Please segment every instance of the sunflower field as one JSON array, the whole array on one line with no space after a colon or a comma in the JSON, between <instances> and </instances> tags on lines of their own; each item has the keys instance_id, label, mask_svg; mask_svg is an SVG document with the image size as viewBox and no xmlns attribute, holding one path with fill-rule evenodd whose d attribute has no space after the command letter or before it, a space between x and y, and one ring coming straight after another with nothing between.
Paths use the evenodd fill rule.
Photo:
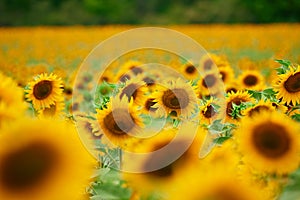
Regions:
<instances>
[{"instance_id":1,"label":"sunflower field","mask_svg":"<svg viewBox=\"0 0 300 200\"><path fill-rule=\"evenodd\" d=\"M106 45L105 41L119 33L137 28L133 26L110 26L32 27L0 28L0 199L7 200L201 200L296 200L300 198L300 24L279 24L257 25L192 25L170 26L166 28L185 35L203 47L199 59L193 59L197 52L180 40L168 45L181 47L192 56L183 56L160 49L147 48L128 51L106 63L109 53L119 51L123 46L139 44L134 37L129 41L123 40ZM144 38L164 44L157 35L145 32ZM167 39L170 35L162 35Z\"/></svg>"}]
</instances>

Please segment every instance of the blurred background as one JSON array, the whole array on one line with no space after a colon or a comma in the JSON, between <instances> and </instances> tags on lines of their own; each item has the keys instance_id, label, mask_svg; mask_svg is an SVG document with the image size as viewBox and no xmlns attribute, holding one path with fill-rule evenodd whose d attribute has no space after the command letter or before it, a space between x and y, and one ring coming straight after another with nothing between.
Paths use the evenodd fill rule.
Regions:
<instances>
[{"instance_id":1,"label":"blurred background","mask_svg":"<svg viewBox=\"0 0 300 200\"><path fill-rule=\"evenodd\" d=\"M265 23L288 22L300 22L300 17L299 13L300 7L300 0L288 0L284 1L280 0L217 0L0 0L0 26L26 26L49 25L91 25L114 24L163 24L167 25L174 24L223 23Z\"/></svg>"}]
</instances>

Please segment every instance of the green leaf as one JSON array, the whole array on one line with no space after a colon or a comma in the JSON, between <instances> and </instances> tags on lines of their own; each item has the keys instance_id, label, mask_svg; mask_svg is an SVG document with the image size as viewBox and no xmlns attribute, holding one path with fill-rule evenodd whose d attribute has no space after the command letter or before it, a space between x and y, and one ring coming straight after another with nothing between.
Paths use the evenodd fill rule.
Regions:
<instances>
[{"instance_id":1,"label":"green leaf","mask_svg":"<svg viewBox=\"0 0 300 200\"><path fill-rule=\"evenodd\" d=\"M278 68L276 68L277 73L278 75L283 74L284 74L291 69L290 68L290 67L292 63L291 62L287 60L282 60L278 59L274 61L278 63L282 65Z\"/></svg>"},{"instance_id":2,"label":"green leaf","mask_svg":"<svg viewBox=\"0 0 300 200\"><path fill-rule=\"evenodd\" d=\"M298 122L300 122L300 114L295 114L291 116L292 119Z\"/></svg>"}]
</instances>

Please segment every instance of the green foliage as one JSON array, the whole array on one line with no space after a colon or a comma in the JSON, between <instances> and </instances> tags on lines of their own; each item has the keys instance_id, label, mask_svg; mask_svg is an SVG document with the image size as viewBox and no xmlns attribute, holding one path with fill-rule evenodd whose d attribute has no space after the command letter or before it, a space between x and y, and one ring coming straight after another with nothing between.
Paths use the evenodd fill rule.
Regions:
<instances>
[{"instance_id":1,"label":"green foliage","mask_svg":"<svg viewBox=\"0 0 300 200\"><path fill-rule=\"evenodd\" d=\"M92 183L88 189L88 193L89 193L91 197L89 198L92 200L127 200L129 199L131 195L131 191L129 188L125 187L125 182L121 179L119 171L113 169L107 168L100 168L100 169L96 171L95 176L96 180Z\"/></svg>"},{"instance_id":2,"label":"green foliage","mask_svg":"<svg viewBox=\"0 0 300 200\"><path fill-rule=\"evenodd\" d=\"M215 120L211 125L207 126L208 131L213 135L217 135L217 137L212 141L216 144L221 144L232 137L232 132L236 127L236 125L229 123L222 123L221 120Z\"/></svg>"},{"instance_id":3,"label":"green foliage","mask_svg":"<svg viewBox=\"0 0 300 200\"><path fill-rule=\"evenodd\" d=\"M278 75L283 74L284 74L291 69L290 68L290 67L292 63L290 61L286 60L274 60L280 64L282 65L280 67L276 69Z\"/></svg>"},{"instance_id":4,"label":"green foliage","mask_svg":"<svg viewBox=\"0 0 300 200\"><path fill-rule=\"evenodd\" d=\"M264 99L262 100L266 100L268 99L273 102L278 102L278 99L276 97L276 92L272 89L274 88L268 88L262 91L250 90L248 90L249 95L250 93L252 97L259 101L259 100Z\"/></svg>"},{"instance_id":5,"label":"green foliage","mask_svg":"<svg viewBox=\"0 0 300 200\"><path fill-rule=\"evenodd\" d=\"M0 25L16 26L21 25L73 25L82 24L86 25L103 24L175 24L198 23L245 23L292 22L297 22L300 20L299 13L300 4L298 0L284 1L278 0L274 1L260 0L256 0L252 1L248 0L229 0L225 1L221 0L203 0L199 1L195 0L163 0L150 0L146 1L140 0L112 0L108 1L102 0L44 0L40 1L26 0L4 0L0 2Z\"/></svg>"},{"instance_id":6,"label":"green foliage","mask_svg":"<svg viewBox=\"0 0 300 200\"><path fill-rule=\"evenodd\" d=\"M283 192L280 197L279 200L284 200L299 199L300 195L300 189L299 191L300 185L300 167L298 170L293 173L289 176L289 183L287 185L283 190Z\"/></svg>"}]
</instances>

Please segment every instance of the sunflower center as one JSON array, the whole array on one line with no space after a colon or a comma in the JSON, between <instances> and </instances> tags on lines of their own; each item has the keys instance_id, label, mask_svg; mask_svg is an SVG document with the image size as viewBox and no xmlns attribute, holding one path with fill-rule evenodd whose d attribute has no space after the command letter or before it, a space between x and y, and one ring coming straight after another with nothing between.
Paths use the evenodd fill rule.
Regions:
<instances>
[{"instance_id":1,"label":"sunflower center","mask_svg":"<svg viewBox=\"0 0 300 200\"><path fill-rule=\"evenodd\" d=\"M235 94L238 90L237 89L233 87L230 87L226 89L226 93L234 92Z\"/></svg>"},{"instance_id":2,"label":"sunflower center","mask_svg":"<svg viewBox=\"0 0 300 200\"><path fill-rule=\"evenodd\" d=\"M149 77L145 77L143 80L146 84L148 86L154 85L155 81L151 78Z\"/></svg>"},{"instance_id":3,"label":"sunflower center","mask_svg":"<svg viewBox=\"0 0 300 200\"><path fill-rule=\"evenodd\" d=\"M154 102L154 98L151 98L147 100L145 104L145 106L146 110L151 111L155 111L159 108L153 108L152 106L156 104L156 102Z\"/></svg>"},{"instance_id":4,"label":"sunflower center","mask_svg":"<svg viewBox=\"0 0 300 200\"><path fill-rule=\"evenodd\" d=\"M205 112L203 111L202 110L203 115L207 118L209 118L213 117L216 113L216 112L213 107L214 106L211 105L207 106L207 110Z\"/></svg>"},{"instance_id":5,"label":"sunflower center","mask_svg":"<svg viewBox=\"0 0 300 200\"><path fill-rule=\"evenodd\" d=\"M169 90L165 91L162 97L163 104L167 107L171 108L172 109L183 109L187 107L189 103L189 98L188 94L185 90L180 88L175 88L177 89Z\"/></svg>"},{"instance_id":6,"label":"sunflower center","mask_svg":"<svg viewBox=\"0 0 300 200\"><path fill-rule=\"evenodd\" d=\"M268 111L269 109L270 108L264 105L259 105L261 106L257 106L249 111L249 116L252 117L253 115L262 111Z\"/></svg>"},{"instance_id":7,"label":"sunflower center","mask_svg":"<svg viewBox=\"0 0 300 200\"><path fill-rule=\"evenodd\" d=\"M258 80L256 76L252 75L249 75L245 77L243 81L245 85L249 86L253 86L257 84Z\"/></svg>"},{"instance_id":8,"label":"sunflower center","mask_svg":"<svg viewBox=\"0 0 300 200\"><path fill-rule=\"evenodd\" d=\"M253 133L252 139L255 147L262 155L268 158L275 159L280 157L284 155L289 151L291 142L287 132L285 128L278 124L273 123L269 122L270 123L265 123L257 126L254 128Z\"/></svg>"},{"instance_id":9,"label":"sunflower center","mask_svg":"<svg viewBox=\"0 0 300 200\"><path fill-rule=\"evenodd\" d=\"M212 69L213 61L211 59L207 59L204 63L204 70L207 70L208 71Z\"/></svg>"},{"instance_id":10,"label":"sunflower center","mask_svg":"<svg viewBox=\"0 0 300 200\"><path fill-rule=\"evenodd\" d=\"M216 77L212 74L206 76L205 77L202 82L202 84L205 88L209 88L215 85L216 81L217 81Z\"/></svg>"},{"instance_id":11,"label":"sunflower center","mask_svg":"<svg viewBox=\"0 0 300 200\"><path fill-rule=\"evenodd\" d=\"M196 70L196 68L192 65L188 65L185 70L185 72L189 74L193 74Z\"/></svg>"},{"instance_id":12,"label":"sunflower center","mask_svg":"<svg viewBox=\"0 0 300 200\"><path fill-rule=\"evenodd\" d=\"M47 179L57 163L57 155L56 151L52 147L47 144L43 143L36 142L20 148L17 151L11 152L4 156L1 161L0 172L0 180L1 184L8 190L16 192L20 192L34 187L39 185L43 181Z\"/></svg>"},{"instance_id":13,"label":"sunflower center","mask_svg":"<svg viewBox=\"0 0 300 200\"><path fill-rule=\"evenodd\" d=\"M220 73L221 75L222 81L225 81L226 77L226 72L221 71Z\"/></svg>"},{"instance_id":14,"label":"sunflower center","mask_svg":"<svg viewBox=\"0 0 300 200\"><path fill-rule=\"evenodd\" d=\"M295 93L300 91L300 72L298 72L293 75L292 75L284 82L284 86L287 91L291 93Z\"/></svg>"},{"instance_id":15,"label":"sunflower center","mask_svg":"<svg viewBox=\"0 0 300 200\"><path fill-rule=\"evenodd\" d=\"M132 69L131 70L135 75L143 73L143 71L140 67L134 66L130 68Z\"/></svg>"},{"instance_id":16,"label":"sunflower center","mask_svg":"<svg viewBox=\"0 0 300 200\"><path fill-rule=\"evenodd\" d=\"M51 94L52 90L52 82L47 80L42 80L44 81L41 81L35 85L34 86L33 90L33 94L36 99L41 100L45 99Z\"/></svg>"},{"instance_id":17,"label":"sunflower center","mask_svg":"<svg viewBox=\"0 0 300 200\"><path fill-rule=\"evenodd\" d=\"M203 199L220 200L241 200L245 198L243 197L235 191L233 191L233 190L229 188L230 189L226 188L222 187L223 188L216 188L216 192L215 190L214 193L209 195L205 198Z\"/></svg>"},{"instance_id":18,"label":"sunflower center","mask_svg":"<svg viewBox=\"0 0 300 200\"><path fill-rule=\"evenodd\" d=\"M127 81L128 79L129 81L131 77L127 74L122 75L119 79L119 81L123 83Z\"/></svg>"},{"instance_id":19,"label":"sunflower center","mask_svg":"<svg viewBox=\"0 0 300 200\"><path fill-rule=\"evenodd\" d=\"M139 88L137 84L131 83L133 84L130 84L124 88L123 89L120 95L121 100L125 94L128 98L128 100L129 102L132 96L135 101L137 94L138 87Z\"/></svg>"},{"instance_id":20,"label":"sunflower center","mask_svg":"<svg viewBox=\"0 0 300 200\"><path fill-rule=\"evenodd\" d=\"M103 120L105 128L109 130L112 133L116 135L125 135L131 131L135 126L134 118L131 115L127 110L123 109L115 109L106 116Z\"/></svg>"}]
</instances>

